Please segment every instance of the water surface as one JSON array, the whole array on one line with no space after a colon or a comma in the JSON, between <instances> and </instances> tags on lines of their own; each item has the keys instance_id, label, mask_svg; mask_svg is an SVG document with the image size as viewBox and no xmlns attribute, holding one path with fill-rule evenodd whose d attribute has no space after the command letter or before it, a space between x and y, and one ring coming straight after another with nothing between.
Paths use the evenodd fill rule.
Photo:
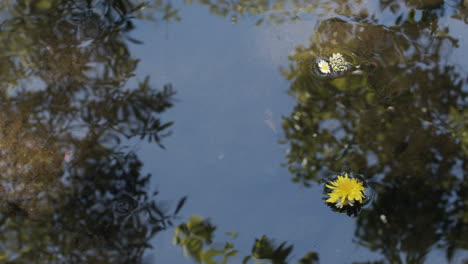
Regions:
<instances>
[{"instance_id":1,"label":"water surface","mask_svg":"<svg viewBox=\"0 0 468 264\"><path fill-rule=\"evenodd\" d=\"M27 1L2 2L0 32L1 117L0 122L1 165L0 260L5 263L204 263L444 263L468 262L467 171L467 100L468 4L464 1L324 1L169 1L157 0L146 4L134 1ZM323 180L345 171L364 177L372 199L355 215L340 214L325 204ZM318 76L314 74L315 60L338 52L352 58L353 68L341 76Z\"/></svg>"}]
</instances>

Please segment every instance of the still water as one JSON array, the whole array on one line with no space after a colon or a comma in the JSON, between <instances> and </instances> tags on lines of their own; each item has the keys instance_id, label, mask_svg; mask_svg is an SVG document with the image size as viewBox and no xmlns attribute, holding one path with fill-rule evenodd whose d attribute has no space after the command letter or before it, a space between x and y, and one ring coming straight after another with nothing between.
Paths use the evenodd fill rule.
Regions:
<instances>
[{"instance_id":1,"label":"still water","mask_svg":"<svg viewBox=\"0 0 468 264\"><path fill-rule=\"evenodd\" d=\"M339 1L279 0L153 0L147 3L134 0L7 0L0 3L0 76L1 80L0 123L0 263L275 263L468 263L468 76L468 0ZM342 210L337 204L327 203L330 181L347 173L365 185L365 200ZM343 56L347 66L338 71L331 56Z\"/></svg>"}]
</instances>

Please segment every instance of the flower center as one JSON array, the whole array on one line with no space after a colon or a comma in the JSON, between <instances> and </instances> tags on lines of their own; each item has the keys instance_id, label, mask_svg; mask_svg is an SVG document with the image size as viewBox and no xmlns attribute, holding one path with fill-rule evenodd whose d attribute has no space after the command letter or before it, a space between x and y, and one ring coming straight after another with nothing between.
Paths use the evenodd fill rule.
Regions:
<instances>
[{"instance_id":1,"label":"flower center","mask_svg":"<svg viewBox=\"0 0 468 264\"><path fill-rule=\"evenodd\" d=\"M352 193L352 192L356 191L356 183L355 183L351 181L346 181L348 182L344 182L340 187L341 190L342 188L342 191L348 194Z\"/></svg>"}]
</instances>

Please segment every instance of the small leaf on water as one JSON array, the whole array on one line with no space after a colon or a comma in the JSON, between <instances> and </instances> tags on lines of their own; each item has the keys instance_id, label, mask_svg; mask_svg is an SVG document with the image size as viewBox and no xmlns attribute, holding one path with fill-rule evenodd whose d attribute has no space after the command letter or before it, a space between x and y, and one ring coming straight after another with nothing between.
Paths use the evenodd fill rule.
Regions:
<instances>
[{"instance_id":1,"label":"small leaf on water","mask_svg":"<svg viewBox=\"0 0 468 264\"><path fill-rule=\"evenodd\" d=\"M176 208L174 212L174 215L178 214L178 213L185 203L187 199L187 196L184 196L184 197L180 199Z\"/></svg>"},{"instance_id":2,"label":"small leaf on water","mask_svg":"<svg viewBox=\"0 0 468 264\"><path fill-rule=\"evenodd\" d=\"M242 264L247 264L248 262L251 258L251 256L248 256L244 257L244 258L242 262Z\"/></svg>"},{"instance_id":3,"label":"small leaf on water","mask_svg":"<svg viewBox=\"0 0 468 264\"><path fill-rule=\"evenodd\" d=\"M233 238L237 238L237 234L238 235L236 232L226 232L225 234L232 237Z\"/></svg>"}]
</instances>

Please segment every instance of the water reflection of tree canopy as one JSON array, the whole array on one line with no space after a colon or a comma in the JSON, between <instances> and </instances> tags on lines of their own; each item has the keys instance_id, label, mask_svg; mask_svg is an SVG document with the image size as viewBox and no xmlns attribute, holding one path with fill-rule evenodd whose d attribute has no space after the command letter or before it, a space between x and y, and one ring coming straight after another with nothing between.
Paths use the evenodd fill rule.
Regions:
<instances>
[{"instance_id":1,"label":"water reflection of tree canopy","mask_svg":"<svg viewBox=\"0 0 468 264\"><path fill-rule=\"evenodd\" d=\"M291 66L282 72L291 82L289 93L298 100L292 114L284 119L283 126L290 149L287 154L287 166L294 176L293 180L308 185L334 172L338 172L345 168L368 177L377 195L372 205L358 216L356 234L359 243L382 253L390 263L421 263L433 246L439 246L447 250L447 258L452 258L455 249L468 249L467 238L466 200L467 134L460 131L467 127L466 116L467 81L462 69L449 63L450 51L458 45L452 37L434 35L428 23L407 24L397 27L384 27L361 23L347 23L337 19L320 22L309 47L299 47L291 58ZM333 53L342 49L356 56L361 69L341 78L322 80L314 78L310 69L314 62L312 58Z\"/></svg>"},{"instance_id":2,"label":"water reflection of tree canopy","mask_svg":"<svg viewBox=\"0 0 468 264\"><path fill-rule=\"evenodd\" d=\"M265 22L276 24L282 24L290 21L307 20L309 15L320 16L337 16L352 17L356 21L376 23L382 23L391 20L393 24L400 24L406 21L415 22L417 16L421 20L434 19L438 16L450 15L467 23L468 6L464 6L463 1L423 0L403 0L393 1L383 0L371 2L359 1L323 0L319 1L305 0L234 0L230 1L220 0L186 0L186 4L195 2L205 6L209 7L211 13L215 15L225 17L229 16L234 24L241 18L246 17L255 17L257 26Z\"/></svg>"},{"instance_id":3,"label":"water reflection of tree canopy","mask_svg":"<svg viewBox=\"0 0 468 264\"><path fill-rule=\"evenodd\" d=\"M132 28L130 17L133 3L129 1L71 1L49 2L45 0L40 2L17 1L2 5L2 12L6 14L1 23L0 40L4 44L0 50L1 102L0 106L1 188L0 231L2 251L0 260L20 263L139 263L145 250L156 233L168 225L173 215L158 204L146 188L150 176L141 174L142 164L137 155L120 143L123 138L140 137L159 144L172 122L162 122L160 115L172 106L173 90L169 84L159 91L151 87L148 77L130 89L138 60L131 57L126 42L126 32Z\"/></svg>"}]
</instances>

